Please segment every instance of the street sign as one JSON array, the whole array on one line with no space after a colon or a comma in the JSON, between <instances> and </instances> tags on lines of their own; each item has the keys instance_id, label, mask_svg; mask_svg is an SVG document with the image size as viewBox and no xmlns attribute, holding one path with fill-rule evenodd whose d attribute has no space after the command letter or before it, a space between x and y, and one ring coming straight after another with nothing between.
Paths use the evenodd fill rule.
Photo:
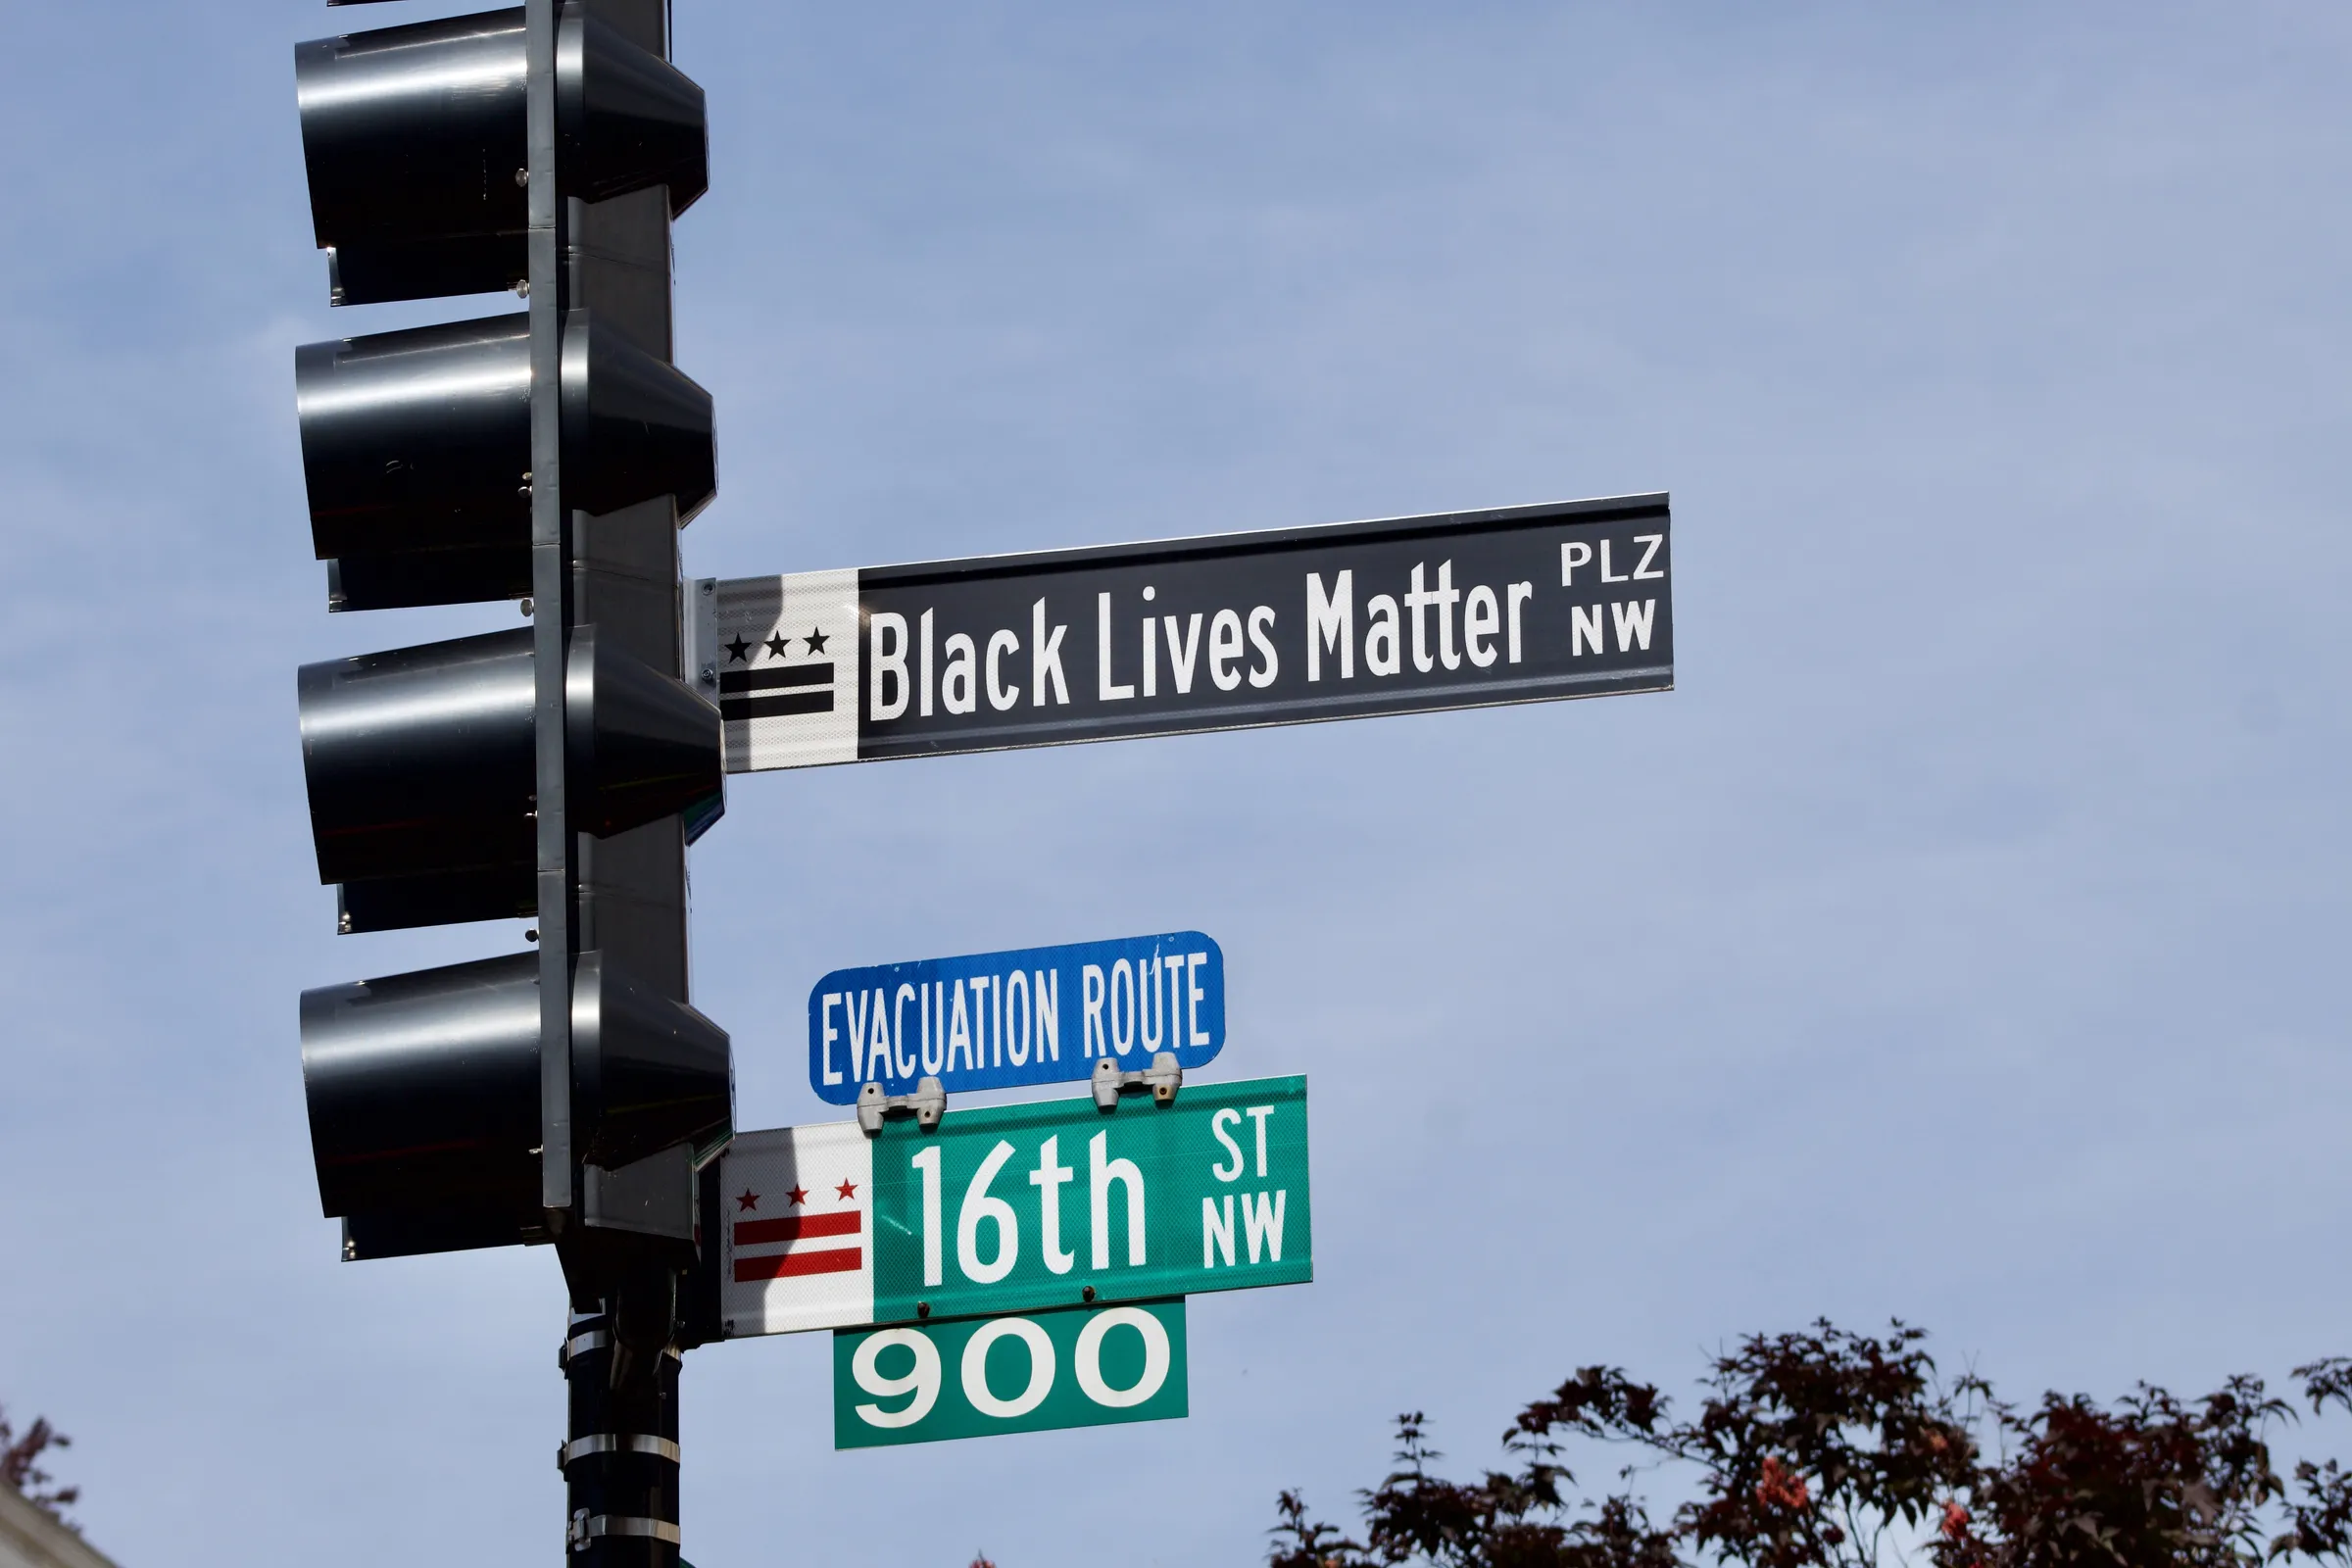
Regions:
<instances>
[{"instance_id":1,"label":"street sign","mask_svg":"<svg viewBox=\"0 0 2352 1568\"><path fill-rule=\"evenodd\" d=\"M693 666L724 715L725 766L736 772L1670 689L1673 675L1668 498L1661 494L893 566L702 582Z\"/></svg>"},{"instance_id":2,"label":"street sign","mask_svg":"<svg viewBox=\"0 0 2352 1568\"><path fill-rule=\"evenodd\" d=\"M911 1092L922 1076L937 1077L947 1093L1085 1080L1105 1057L1124 1070L1148 1066L1157 1053L1172 1052L1181 1067L1194 1069L1214 1060L1224 1042L1224 988L1221 949L1200 932L1177 933L839 970L821 979L808 996L809 1082L817 1097L835 1105L856 1103L861 1084L879 1081L891 1095Z\"/></svg>"},{"instance_id":3,"label":"street sign","mask_svg":"<svg viewBox=\"0 0 2352 1568\"><path fill-rule=\"evenodd\" d=\"M1189 1409L1184 1301L1176 1300L1072 1307L1038 1313L838 1332L833 1343L835 1447L889 1446L1020 1432L1184 1417Z\"/></svg>"},{"instance_id":4,"label":"street sign","mask_svg":"<svg viewBox=\"0 0 2352 1568\"><path fill-rule=\"evenodd\" d=\"M930 1131L910 1120L889 1121L870 1137L854 1120L738 1135L722 1160L718 1311L723 1336L739 1337L994 1314L1304 1282L1313 1278L1304 1077L1185 1086L1170 1104L1128 1099L1106 1112L1085 1098L948 1111Z\"/></svg>"}]
</instances>

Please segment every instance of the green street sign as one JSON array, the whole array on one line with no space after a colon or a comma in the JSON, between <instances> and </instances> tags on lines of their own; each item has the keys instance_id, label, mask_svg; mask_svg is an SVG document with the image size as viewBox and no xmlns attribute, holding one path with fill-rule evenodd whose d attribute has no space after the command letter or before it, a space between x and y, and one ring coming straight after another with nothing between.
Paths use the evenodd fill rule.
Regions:
<instances>
[{"instance_id":1,"label":"green street sign","mask_svg":"<svg viewBox=\"0 0 2352 1568\"><path fill-rule=\"evenodd\" d=\"M833 1343L835 1445L839 1448L899 1445L1080 1426L1179 1418L1189 1413L1184 1302L1178 1299L1118 1305L1102 1304L1037 1313L837 1332Z\"/></svg>"},{"instance_id":2,"label":"green street sign","mask_svg":"<svg viewBox=\"0 0 2352 1568\"><path fill-rule=\"evenodd\" d=\"M1130 1098L1103 1111L1091 1097L949 1111L928 1131L912 1120L886 1122L874 1137L848 1121L738 1135L721 1167L720 1324L729 1337L995 1315L1304 1282L1313 1278L1305 1080L1302 1076L1183 1087L1170 1104Z\"/></svg>"}]
</instances>

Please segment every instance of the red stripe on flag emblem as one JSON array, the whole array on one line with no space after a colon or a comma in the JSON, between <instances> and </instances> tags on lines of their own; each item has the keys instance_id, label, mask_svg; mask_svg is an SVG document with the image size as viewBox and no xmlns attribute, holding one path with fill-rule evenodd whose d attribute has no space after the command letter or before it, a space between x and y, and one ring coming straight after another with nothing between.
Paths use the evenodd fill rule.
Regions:
<instances>
[{"instance_id":1,"label":"red stripe on flag emblem","mask_svg":"<svg viewBox=\"0 0 2352 1568\"><path fill-rule=\"evenodd\" d=\"M734 1266L734 1278L737 1283L749 1283L773 1279L825 1273L855 1271L860 1267L861 1248L827 1249L811 1252L788 1252L737 1259Z\"/></svg>"},{"instance_id":2,"label":"red stripe on flag emblem","mask_svg":"<svg viewBox=\"0 0 2352 1568\"><path fill-rule=\"evenodd\" d=\"M856 1234L860 1231L861 1217L858 1211L843 1213L798 1216L742 1221L735 1224L734 1239L737 1246L743 1246Z\"/></svg>"}]
</instances>

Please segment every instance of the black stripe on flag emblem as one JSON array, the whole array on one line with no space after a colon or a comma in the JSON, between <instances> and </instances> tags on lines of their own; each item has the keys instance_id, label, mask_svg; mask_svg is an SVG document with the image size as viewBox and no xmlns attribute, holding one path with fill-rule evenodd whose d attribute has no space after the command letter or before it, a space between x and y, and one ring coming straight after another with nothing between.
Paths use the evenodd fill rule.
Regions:
<instances>
[{"instance_id":1,"label":"black stripe on flag emblem","mask_svg":"<svg viewBox=\"0 0 2352 1568\"><path fill-rule=\"evenodd\" d=\"M834 705L834 665L829 662L762 670L723 672L719 677L722 718L736 720L832 711ZM771 695L738 695L766 692Z\"/></svg>"}]
</instances>

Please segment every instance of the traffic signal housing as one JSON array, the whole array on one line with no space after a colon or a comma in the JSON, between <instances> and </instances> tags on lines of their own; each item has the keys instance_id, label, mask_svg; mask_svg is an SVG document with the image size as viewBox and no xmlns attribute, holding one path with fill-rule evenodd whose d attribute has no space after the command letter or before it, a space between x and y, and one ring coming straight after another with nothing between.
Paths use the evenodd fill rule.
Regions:
<instances>
[{"instance_id":1,"label":"traffic signal housing","mask_svg":"<svg viewBox=\"0 0 2352 1568\"><path fill-rule=\"evenodd\" d=\"M525 7L317 39L295 49L297 93L317 245L327 252L332 303L348 305L506 290L527 282L527 56ZM707 187L707 138L703 90L662 59L575 4L560 14L555 52L557 157L566 196L594 202L659 185L666 191L669 217L682 213Z\"/></svg>"},{"instance_id":2,"label":"traffic signal housing","mask_svg":"<svg viewBox=\"0 0 2352 1568\"><path fill-rule=\"evenodd\" d=\"M571 1275L691 1256L694 1172L731 1136L732 1081L728 1037L687 1000L684 848L723 808L718 712L681 674L675 534L716 492L711 399L669 362L668 225L708 185L703 91L662 58L660 8L646 0L533 0L524 7L351 33L296 46L296 85L316 241L327 254L330 301L339 306L515 290L523 310L309 344L296 351L296 396L312 539L337 612L520 600L533 624L313 663L297 680L302 751L319 878L337 889L337 929L348 934L505 918L534 918L541 949L311 990L301 998L302 1053L321 1210L344 1221L344 1255L359 1258L555 1239Z\"/></svg>"},{"instance_id":3,"label":"traffic signal housing","mask_svg":"<svg viewBox=\"0 0 2352 1568\"><path fill-rule=\"evenodd\" d=\"M527 314L515 314L306 345L297 351L297 402L315 551L330 567L329 609L361 610L523 597L530 593L531 400L533 385ZM710 395L682 373L579 309L564 323L560 401L565 505L603 514L664 495L675 497L680 520L690 520L715 494L713 422Z\"/></svg>"},{"instance_id":4,"label":"traffic signal housing","mask_svg":"<svg viewBox=\"0 0 2352 1568\"><path fill-rule=\"evenodd\" d=\"M322 1208L346 1223L346 1255L354 1258L507 1245L547 1239L540 1200L540 1011L538 956L525 953L305 992L301 1008L306 1090ZM680 1146L697 1158L716 1152L733 1130L729 1037L695 1009L631 979L592 953L573 962L571 999L573 1097L581 1122L595 1130L581 1155L602 1167L618 1168Z\"/></svg>"}]
</instances>

